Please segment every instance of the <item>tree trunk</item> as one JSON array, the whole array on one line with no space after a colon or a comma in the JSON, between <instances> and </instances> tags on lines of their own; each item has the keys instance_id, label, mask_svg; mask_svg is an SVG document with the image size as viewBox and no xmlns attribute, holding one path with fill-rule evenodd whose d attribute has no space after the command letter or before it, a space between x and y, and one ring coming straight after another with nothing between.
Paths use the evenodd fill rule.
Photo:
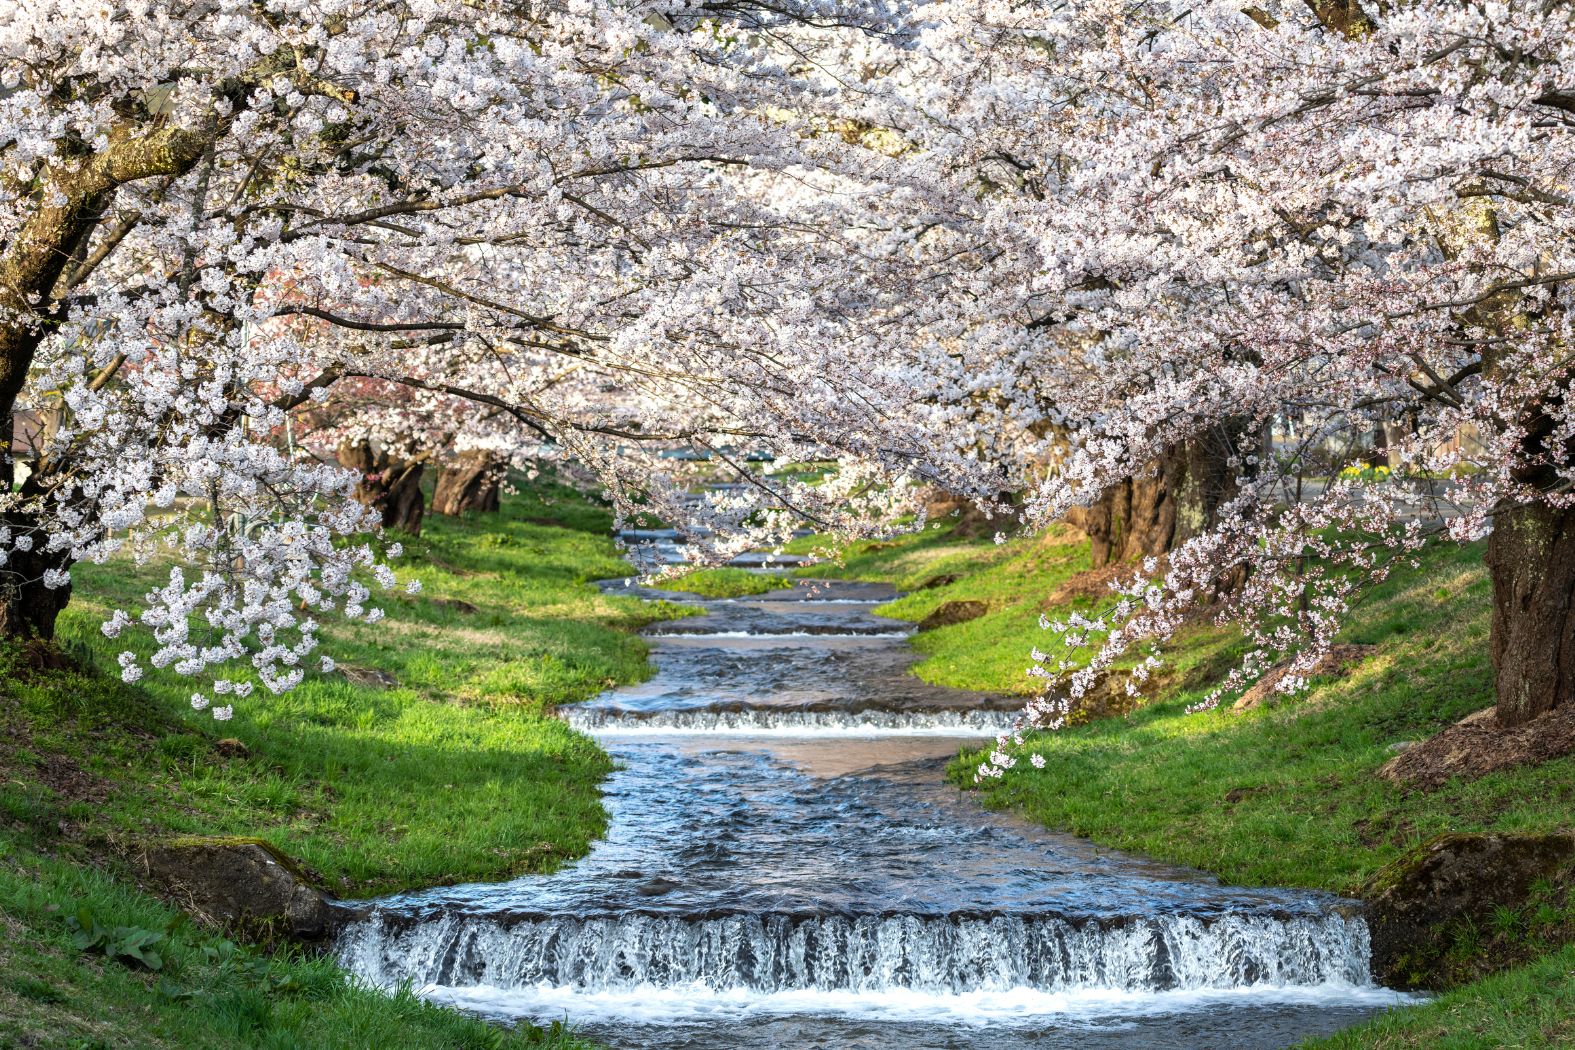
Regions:
<instances>
[{"instance_id":1,"label":"tree trunk","mask_svg":"<svg viewBox=\"0 0 1575 1050\"><path fill-rule=\"evenodd\" d=\"M451 516L460 516L468 512L491 512L499 510L501 489L504 467L496 458L483 451L469 451L459 455L455 464L441 469L436 480L431 509L435 513Z\"/></svg>"},{"instance_id":2,"label":"tree trunk","mask_svg":"<svg viewBox=\"0 0 1575 1050\"><path fill-rule=\"evenodd\" d=\"M1501 728L1517 727L1558 706L1568 703L1575 692L1575 511L1561 511L1541 504L1500 509L1488 544L1487 561L1493 585L1491 651L1496 672L1497 718Z\"/></svg>"},{"instance_id":3,"label":"tree trunk","mask_svg":"<svg viewBox=\"0 0 1575 1050\"><path fill-rule=\"evenodd\" d=\"M11 551L4 567L0 569L0 639L53 639L58 614L69 604L71 590L70 583L54 588L46 587L42 578L47 570L67 570L71 564L69 552L48 552L43 550L43 537L38 537L32 550L25 552ZM31 534L37 523L13 516L3 519L17 534Z\"/></svg>"},{"instance_id":4,"label":"tree trunk","mask_svg":"<svg viewBox=\"0 0 1575 1050\"><path fill-rule=\"evenodd\" d=\"M399 530L415 535L420 533L424 509L424 497L420 486L425 465L421 459L402 459L393 455L380 442L361 441L342 444L337 452L340 464L361 474L355 490L355 499L379 512L382 528Z\"/></svg>"},{"instance_id":5,"label":"tree trunk","mask_svg":"<svg viewBox=\"0 0 1575 1050\"><path fill-rule=\"evenodd\" d=\"M1227 435L1201 435L1173 447L1139 474L1112 487L1096 503L1068 519L1090 536L1093 568L1100 568L1113 563L1163 555L1212 526L1219 507L1234 493L1235 475L1228 463L1236 430Z\"/></svg>"}]
</instances>

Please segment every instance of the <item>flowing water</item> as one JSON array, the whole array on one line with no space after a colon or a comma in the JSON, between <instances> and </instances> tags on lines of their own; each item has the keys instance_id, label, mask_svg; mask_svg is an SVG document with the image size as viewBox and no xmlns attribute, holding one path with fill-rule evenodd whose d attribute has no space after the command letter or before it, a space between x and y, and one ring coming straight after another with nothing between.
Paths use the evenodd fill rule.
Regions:
<instances>
[{"instance_id":1,"label":"flowing water","mask_svg":"<svg viewBox=\"0 0 1575 1050\"><path fill-rule=\"evenodd\" d=\"M1113 854L984 809L940 779L944 759L1009 723L1012 705L992 697L928 686L903 673L912 658L899 625L870 611L893 592L878 585L800 582L759 598L695 602L710 613L655 628L654 678L564 711L568 721L600 737L622 765L607 784L610 832L583 860L552 876L442 888L383 899L362 910L340 933L337 953L349 968L386 987L409 981L427 995L500 1020L568 1018L586 1033L618 1048L848 1048L852 1050L1054 1047L1276 1048L1350 1024L1399 1000L1369 980L1367 927L1352 903L1312 893L1224 888L1197 874Z\"/></svg>"}]
</instances>

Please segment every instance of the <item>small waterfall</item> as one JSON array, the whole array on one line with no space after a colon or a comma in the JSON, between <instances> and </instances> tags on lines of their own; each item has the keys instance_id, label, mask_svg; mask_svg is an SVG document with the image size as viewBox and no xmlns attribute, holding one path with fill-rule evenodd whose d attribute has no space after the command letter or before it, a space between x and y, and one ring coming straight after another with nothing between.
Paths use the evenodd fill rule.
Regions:
<instances>
[{"instance_id":1,"label":"small waterfall","mask_svg":"<svg viewBox=\"0 0 1575 1050\"><path fill-rule=\"evenodd\" d=\"M1101 920L1007 914L974 916L876 915L853 916L731 915L701 918L635 912L607 917L482 918L452 913L416 920L398 913L375 912L350 924L338 938L338 957L352 970L377 984L512 989L543 986L614 992L633 988L690 986L763 995L804 989L866 993L908 990L953 994L1017 988L1141 992L1335 986L1361 987L1370 984L1368 931L1364 919L1332 912L1313 915L1149 916Z\"/></svg>"},{"instance_id":2,"label":"small waterfall","mask_svg":"<svg viewBox=\"0 0 1575 1050\"><path fill-rule=\"evenodd\" d=\"M567 706L558 712L570 725L585 732L606 734L649 733L705 733L728 734L781 733L809 736L864 735L868 734L994 737L1010 729L1017 712L1004 710L902 711L871 709L852 711L809 711L766 707L666 709L647 712L603 707Z\"/></svg>"},{"instance_id":3,"label":"small waterfall","mask_svg":"<svg viewBox=\"0 0 1575 1050\"><path fill-rule=\"evenodd\" d=\"M704 622L693 625L683 625L659 631L647 631L644 637L662 639L679 639L696 641L749 639L763 641L813 639L905 639L912 633L906 630L893 630L889 627L852 624L844 625L838 624L817 626L812 629L751 631L747 630L707 630Z\"/></svg>"}]
</instances>

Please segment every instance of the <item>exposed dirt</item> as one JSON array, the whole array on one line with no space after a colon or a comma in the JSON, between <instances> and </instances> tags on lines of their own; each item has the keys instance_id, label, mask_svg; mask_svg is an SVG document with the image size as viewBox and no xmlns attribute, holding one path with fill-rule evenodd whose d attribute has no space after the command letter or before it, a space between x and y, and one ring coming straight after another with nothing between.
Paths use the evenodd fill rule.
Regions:
<instances>
[{"instance_id":1,"label":"exposed dirt","mask_svg":"<svg viewBox=\"0 0 1575 1050\"><path fill-rule=\"evenodd\" d=\"M1343 644L1334 646L1307 672L1307 677L1344 676L1356 665L1377 651L1378 646L1362 644ZM1237 711L1249 710L1271 701L1280 695L1276 689L1290 671L1292 662L1289 658L1276 664L1238 698L1232 708Z\"/></svg>"},{"instance_id":2,"label":"exposed dirt","mask_svg":"<svg viewBox=\"0 0 1575 1050\"><path fill-rule=\"evenodd\" d=\"M63 802L101 803L109 797L114 788L112 782L84 769L65 755L52 752L38 753L32 735L23 721L15 716L15 700L0 694L0 728L4 729L6 739L0 741L0 780L45 787Z\"/></svg>"},{"instance_id":3,"label":"exposed dirt","mask_svg":"<svg viewBox=\"0 0 1575 1050\"><path fill-rule=\"evenodd\" d=\"M341 675L348 681L357 685L388 689L397 687L398 683L394 676L380 669L362 667L350 665L340 665L338 669Z\"/></svg>"},{"instance_id":4,"label":"exposed dirt","mask_svg":"<svg viewBox=\"0 0 1575 1050\"><path fill-rule=\"evenodd\" d=\"M1519 936L1526 916L1507 922L1512 911L1535 913L1536 906L1556 904L1567 894L1575 851L1575 833L1544 835L1494 833L1438 835L1377 872L1365 894L1375 976L1390 986L1441 988L1468 981L1521 960L1541 943L1563 943L1570 931L1555 926L1538 930L1535 937Z\"/></svg>"},{"instance_id":5,"label":"exposed dirt","mask_svg":"<svg viewBox=\"0 0 1575 1050\"><path fill-rule=\"evenodd\" d=\"M980 618L990 611L987 603L975 600L958 600L944 602L936 608L917 625L917 630L926 631L967 622Z\"/></svg>"},{"instance_id":6,"label":"exposed dirt","mask_svg":"<svg viewBox=\"0 0 1575 1050\"><path fill-rule=\"evenodd\" d=\"M1064 580L1041 604L1041 608L1048 611L1078 600L1097 600L1112 596L1111 585L1115 581L1133 576L1138 572L1137 566L1125 563L1113 563L1102 567L1083 571Z\"/></svg>"},{"instance_id":7,"label":"exposed dirt","mask_svg":"<svg viewBox=\"0 0 1575 1050\"><path fill-rule=\"evenodd\" d=\"M113 790L113 785L105 779L83 769L62 755L46 753L41 760L24 773L38 783L51 789L62 799L77 802L100 803L107 800Z\"/></svg>"},{"instance_id":8,"label":"exposed dirt","mask_svg":"<svg viewBox=\"0 0 1575 1050\"><path fill-rule=\"evenodd\" d=\"M76 662L54 642L33 637L21 644L22 662L26 669L32 672L45 672L77 669Z\"/></svg>"},{"instance_id":9,"label":"exposed dirt","mask_svg":"<svg viewBox=\"0 0 1575 1050\"><path fill-rule=\"evenodd\" d=\"M1396 783L1433 791L1452 778L1474 779L1498 770L1549 761L1575 753L1575 704L1563 704L1521 726L1505 730L1498 725L1495 707L1479 711L1398 755L1379 769L1379 776Z\"/></svg>"},{"instance_id":10,"label":"exposed dirt","mask_svg":"<svg viewBox=\"0 0 1575 1050\"><path fill-rule=\"evenodd\" d=\"M447 609L461 614L470 615L480 612L478 607L472 603L461 599L451 598L435 598L430 600L434 606Z\"/></svg>"}]
</instances>

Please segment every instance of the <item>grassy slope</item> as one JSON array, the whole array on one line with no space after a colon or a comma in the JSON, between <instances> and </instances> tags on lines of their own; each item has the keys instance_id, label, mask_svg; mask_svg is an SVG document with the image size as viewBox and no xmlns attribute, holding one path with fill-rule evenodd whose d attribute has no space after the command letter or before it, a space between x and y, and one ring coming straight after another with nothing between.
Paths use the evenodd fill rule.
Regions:
<instances>
[{"instance_id":1,"label":"grassy slope","mask_svg":"<svg viewBox=\"0 0 1575 1050\"><path fill-rule=\"evenodd\" d=\"M598 786L610 763L594 743L548 716L548 708L645 675L645 644L628 631L664 613L646 604L602 597L586 581L627 572L607 538L609 516L566 490L545 484L508 501L502 513L462 522L434 519L401 571L423 580L422 594L387 599L388 619L375 626L329 627L324 646L341 664L389 671L397 687L356 686L338 675L316 676L285 698L256 693L223 725L188 708L189 684L155 673L134 689L106 673L119 646L96 631L106 606L128 603L154 575L118 564L78 571L77 597L62 624L62 639L89 671L28 675L12 651L0 651L0 901L7 929L0 951L0 974L49 974L61 992L0 990L0 1017L54 1018L34 1032L98 1030L109 1016L79 998L102 999L112 1011L140 1011L171 1025L170 1044L228 1046L217 998L197 1023L218 1026L201 1038L162 1015L179 1011L117 965L86 966L68 947L56 904L69 912L85 899L119 924L163 926L169 913L88 866L125 854L146 837L172 833L260 835L294 856L343 896L365 895L409 887L546 870L584 851L605 824ZM328 1026L300 1044L281 1034L279 1046L375 1046L374 1033L413 1023L417 1034L391 1045L488 1045L448 1031L474 1031L447 1014L348 993L332 974L309 979L338 988L336 1004L299 1010L303 1025L322 1012ZM350 1038L347 1012L365 1014L366 1038ZM233 1045L266 1045L266 1025ZM193 964L194 983L207 985L212 971ZM469 602L477 611L442 605L442 598ZM158 1045L156 1029L144 1041L109 1045ZM218 742L235 737L246 751Z\"/></svg>"},{"instance_id":2,"label":"grassy slope","mask_svg":"<svg viewBox=\"0 0 1575 1050\"><path fill-rule=\"evenodd\" d=\"M1478 549L1436 551L1420 570L1400 576L1370 596L1352 618L1344 640L1377 644L1381 650L1343 679L1319 682L1306 698L1240 715L1224 711L1187 715L1183 708L1201 698L1240 645L1230 632L1207 626L1190 631L1166 656L1182 684L1131 716L1031 737L1026 748L1048 759L1042 772L1023 763L985 791L989 804L1015 807L1038 821L1112 846L1213 871L1232 883L1310 886L1352 894L1380 866L1439 831L1567 829L1575 812L1575 759L1505 772L1427 794L1406 792L1373 776L1396 742L1420 739L1492 701L1486 613L1489 590ZM1080 563L1081 550L1047 561L1043 543L953 544L939 533L851 551L842 565L813 571L891 580L909 588L944 571L966 574L945 587L913 593L882 611L917 621L942 600L979 597L996 605L985 619L920 634L914 642L928 657L916 671L930 681L1023 693L1030 646L1051 647L1036 622L1049 596ZM1560 1045L1541 1037L1547 1010L1531 1000L1551 994L1567 1019L1575 978L1553 953L1531 968L1473 985L1434 1005L1398 1013L1331 1046L1434 1046L1443 1017L1469 1034L1468 1014L1486 1035L1458 1046ZM1459 975L1552 951L1575 926L1575 901L1561 897L1535 916L1506 915L1459 964ZM952 770L966 784L978 756L964 756Z\"/></svg>"},{"instance_id":3,"label":"grassy slope","mask_svg":"<svg viewBox=\"0 0 1575 1050\"><path fill-rule=\"evenodd\" d=\"M1059 584L1088 566L1087 543L1069 530L1056 529L1035 540L1017 540L999 546L988 540L955 540L945 525L931 525L926 531L883 541L858 543L839 553L838 559L800 571L804 576L836 576L890 582L907 595L879 609L882 614L919 622L946 601L977 600L990 605L990 612L976 620L916 635L912 644L925 657L913 670L923 680L942 685L1024 695L1033 691L1034 681L1025 674L1029 650L1044 637L1038 625L1042 602ZM814 540L797 540L790 550L811 550ZM937 587L933 584L950 575L956 580Z\"/></svg>"},{"instance_id":4,"label":"grassy slope","mask_svg":"<svg viewBox=\"0 0 1575 1050\"><path fill-rule=\"evenodd\" d=\"M46 1050L118 1050L122 1048L201 1048L205 1050L355 1050L381 1046L412 1050L501 1050L526 1047L591 1048L556 1025L550 1032L524 1025L509 1032L403 993L393 997L353 984L329 960L260 956L194 929L168 909L94 867L20 848L12 834L0 835L0 1046ZM101 924L138 927L163 934L161 972L153 974L76 950L62 915L87 907Z\"/></svg>"}]
</instances>

